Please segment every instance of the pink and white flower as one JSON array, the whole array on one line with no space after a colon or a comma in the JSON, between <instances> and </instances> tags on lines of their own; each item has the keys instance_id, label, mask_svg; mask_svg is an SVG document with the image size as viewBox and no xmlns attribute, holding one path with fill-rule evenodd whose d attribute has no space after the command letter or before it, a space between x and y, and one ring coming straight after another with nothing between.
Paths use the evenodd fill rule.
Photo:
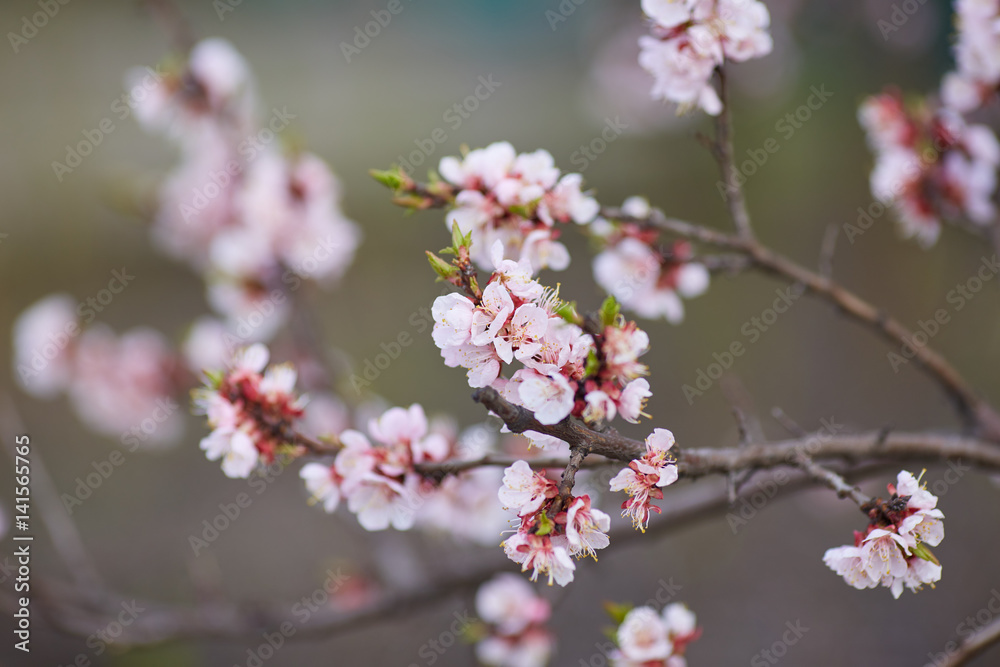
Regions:
<instances>
[{"instance_id":1,"label":"pink and white flower","mask_svg":"<svg viewBox=\"0 0 1000 667\"><path fill-rule=\"evenodd\" d=\"M652 34L640 37L639 64L655 77L652 97L678 103L682 112L698 106L711 115L719 114L723 106L711 82L713 71L726 60L740 62L770 54L773 45L768 30L770 19L766 6L755 0L721 0L717 2L706 2L702 0L644 0L641 8L652 21Z\"/></svg>"},{"instance_id":2,"label":"pink and white flower","mask_svg":"<svg viewBox=\"0 0 1000 667\"><path fill-rule=\"evenodd\" d=\"M543 536L523 532L519 532L502 543L506 554L511 560L522 565L522 572L532 569L531 581L536 581L539 574L548 575L548 586L554 582L564 587L574 579L575 565L568 551L566 538Z\"/></svg>"},{"instance_id":3,"label":"pink and white flower","mask_svg":"<svg viewBox=\"0 0 1000 667\"><path fill-rule=\"evenodd\" d=\"M558 493L556 484L541 473L533 471L525 460L518 460L504 471L503 484L498 493L498 498L505 509L509 509L519 516L537 513L544 503L555 497Z\"/></svg>"},{"instance_id":4,"label":"pink and white flower","mask_svg":"<svg viewBox=\"0 0 1000 667\"><path fill-rule=\"evenodd\" d=\"M313 500L322 504L327 514L335 511L341 501L341 493L335 470L330 466L314 462L305 465L300 471L300 478L304 480L306 488L310 493Z\"/></svg>"},{"instance_id":5,"label":"pink and white flower","mask_svg":"<svg viewBox=\"0 0 1000 667\"><path fill-rule=\"evenodd\" d=\"M666 606L659 615L652 607L637 607L628 612L616 632L617 648L609 656L613 665L620 667L683 667L687 664L684 657L688 644L700 638L701 630L697 627L696 616L682 603L674 603Z\"/></svg>"},{"instance_id":6,"label":"pink and white flower","mask_svg":"<svg viewBox=\"0 0 1000 667\"><path fill-rule=\"evenodd\" d=\"M871 192L881 202L894 208L904 237L913 237L926 247L934 244L940 234L942 220L966 219L980 225L989 224L995 216L993 198L996 188L996 173L1000 160L1000 142L987 126L969 125L955 112L948 108L934 109L924 105L911 109L906 109L898 92L891 91L867 99L859 110L859 118L877 159L870 178Z\"/></svg>"},{"instance_id":7,"label":"pink and white flower","mask_svg":"<svg viewBox=\"0 0 1000 667\"><path fill-rule=\"evenodd\" d=\"M591 500L589 496L585 495L575 499L567 511L566 535L572 555L580 557L589 556L596 558L595 550L606 548L610 542L607 533L610 528L610 517L600 510L591 507Z\"/></svg>"},{"instance_id":8,"label":"pink and white flower","mask_svg":"<svg viewBox=\"0 0 1000 667\"><path fill-rule=\"evenodd\" d=\"M869 512L870 522L865 532L855 532L855 544L827 550L823 561L849 584L858 589L870 588L880 585L889 589L896 599L900 596L905 585L916 593L926 583L932 585L940 580L942 567L927 547L939 545L944 536L943 513L936 508L937 498L926 490L909 471L901 471L897 477L897 485L887 485L892 497L887 501L879 499L864 508Z\"/></svg>"},{"instance_id":9,"label":"pink and white flower","mask_svg":"<svg viewBox=\"0 0 1000 667\"><path fill-rule=\"evenodd\" d=\"M631 517L635 527L644 531L648 524L651 512L660 512L659 508L651 503L651 499L661 499L663 495L660 489L675 482L678 478L676 463L669 451L674 445L674 436L669 430L657 428L645 441L646 451L642 458L633 460L610 481L610 491L626 491L630 498L621 504L623 509L622 515Z\"/></svg>"},{"instance_id":10,"label":"pink and white flower","mask_svg":"<svg viewBox=\"0 0 1000 667\"><path fill-rule=\"evenodd\" d=\"M76 310L76 302L67 294L53 294L37 302L22 312L14 324L13 331L14 365L19 383L24 390L38 398L51 398L68 388L72 378L75 338L80 332Z\"/></svg>"},{"instance_id":11,"label":"pink and white flower","mask_svg":"<svg viewBox=\"0 0 1000 667\"><path fill-rule=\"evenodd\" d=\"M531 586L521 577L508 573L498 575L482 585L476 593L475 602L477 612L481 620L491 625L498 634L510 636L520 634L531 626L545 623L551 615L551 607L547 600L536 595Z\"/></svg>"},{"instance_id":12,"label":"pink and white flower","mask_svg":"<svg viewBox=\"0 0 1000 667\"><path fill-rule=\"evenodd\" d=\"M595 218L599 209L598 202L582 191L582 177L578 174L561 174L550 154L543 150L518 155L508 142L497 142L484 148L471 151L462 159L447 157L440 160L439 171L443 178L459 189L454 199L454 207L445 218L448 228L457 223L463 234L472 234L472 259L483 268L493 267L502 273L501 261L512 261L523 270L536 271L546 268L561 270L569 265L569 253L558 240L557 226L572 221L578 224L587 224ZM518 295L522 298L537 298L537 296Z\"/></svg>"}]
</instances>

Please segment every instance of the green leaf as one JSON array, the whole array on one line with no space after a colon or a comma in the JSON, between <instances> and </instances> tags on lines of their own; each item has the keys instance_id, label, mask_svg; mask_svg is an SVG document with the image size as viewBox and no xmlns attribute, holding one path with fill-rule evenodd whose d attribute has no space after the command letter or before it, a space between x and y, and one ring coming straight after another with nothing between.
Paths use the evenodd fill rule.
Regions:
<instances>
[{"instance_id":1,"label":"green leaf","mask_svg":"<svg viewBox=\"0 0 1000 667\"><path fill-rule=\"evenodd\" d=\"M576 302L562 302L554 308L554 313L569 323L575 324L579 323L580 319L576 309Z\"/></svg>"},{"instance_id":2,"label":"green leaf","mask_svg":"<svg viewBox=\"0 0 1000 667\"><path fill-rule=\"evenodd\" d=\"M617 603L606 601L603 604L606 613L613 619L616 624L620 625L623 621L625 617L634 607L634 605L630 603Z\"/></svg>"},{"instance_id":3,"label":"green leaf","mask_svg":"<svg viewBox=\"0 0 1000 667\"><path fill-rule=\"evenodd\" d=\"M204 374L208 380L210 386L214 389L218 389L221 384L225 374L223 371L204 370Z\"/></svg>"},{"instance_id":4,"label":"green leaf","mask_svg":"<svg viewBox=\"0 0 1000 667\"><path fill-rule=\"evenodd\" d=\"M594 349L591 349L588 354L585 369L585 377L596 376L600 368L600 362Z\"/></svg>"},{"instance_id":5,"label":"green leaf","mask_svg":"<svg viewBox=\"0 0 1000 667\"><path fill-rule=\"evenodd\" d=\"M459 270L430 251L425 251L431 266L440 278L448 281L459 274Z\"/></svg>"},{"instance_id":6,"label":"green leaf","mask_svg":"<svg viewBox=\"0 0 1000 667\"><path fill-rule=\"evenodd\" d=\"M472 246L471 236L471 232L467 235L463 235L457 222L453 222L452 231L452 246L456 254L458 254L459 249L463 247L468 248Z\"/></svg>"},{"instance_id":7,"label":"green leaf","mask_svg":"<svg viewBox=\"0 0 1000 667\"><path fill-rule=\"evenodd\" d=\"M599 311L600 321L606 327L614 325L621 311L620 306L613 296L608 296L602 304Z\"/></svg>"}]
</instances>

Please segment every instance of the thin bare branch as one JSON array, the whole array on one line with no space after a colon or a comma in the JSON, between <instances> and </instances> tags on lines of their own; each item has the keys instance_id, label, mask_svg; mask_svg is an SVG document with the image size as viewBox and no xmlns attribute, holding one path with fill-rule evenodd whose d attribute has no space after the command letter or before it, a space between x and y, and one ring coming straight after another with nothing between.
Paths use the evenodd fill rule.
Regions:
<instances>
[{"instance_id":1,"label":"thin bare branch","mask_svg":"<svg viewBox=\"0 0 1000 667\"><path fill-rule=\"evenodd\" d=\"M981 628L975 633L964 638L958 648L957 652L949 656L944 663L941 663L942 667L958 667L966 664L974 658L1000 642L1000 618L996 618L989 624Z\"/></svg>"}]
</instances>

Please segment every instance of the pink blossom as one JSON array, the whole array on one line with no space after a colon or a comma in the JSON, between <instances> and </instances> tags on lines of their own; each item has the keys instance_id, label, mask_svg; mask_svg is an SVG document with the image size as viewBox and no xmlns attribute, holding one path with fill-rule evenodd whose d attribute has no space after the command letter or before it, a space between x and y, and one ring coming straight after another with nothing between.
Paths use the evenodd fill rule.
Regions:
<instances>
[{"instance_id":1,"label":"pink blossom","mask_svg":"<svg viewBox=\"0 0 1000 667\"><path fill-rule=\"evenodd\" d=\"M592 556L596 559L595 550L607 547L609 543L607 532L610 528L610 518L606 513L591 507L591 501L589 496L585 495L575 499L567 512L566 534L572 555L579 556Z\"/></svg>"},{"instance_id":2,"label":"pink blossom","mask_svg":"<svg viewBox=\"0 0 1000 667\"><path fill-rule=\"evenodd\" d=\"M211 461L222 459L222 471L228 478L247 478L257 465L259 458L259 454L251 437L243 430L228 432L221 428L217 428L201 440L200 448L206 452L206 457Z\"/></svg>"},{"instance_id":3,"label":"pink blossom","mask_svg":"<svg viewBox=\"0 0 1000 667\"><path fill-rule=\"evenodd\" d=\"M766 6L755 0L722 0L710 3L697 0L644 0L642 9L653 21L653 35L640 37L639 64L654 76L653 97L678 103L682 112L698 106L713 116L721 112L721 102L711 82L712 72L726 60L741 61L763 56L771 51L773 44L768 32L769 16Z\"/></svg>"},{"instance_id":4,"label":"pink blossom","mask_svg":"<svg viewBox=\"0 0 1000 667\"><path fill-rule=\"evenodd\" d=\"M173 379L177 361L165 338L158 332L147 328L137 328L118 336L102 325L94 325L81 335L76 347L69 394L75 409L81 420L98 433L119 437L128 432L138 437L133 429L140 429L141 440L156 444L169 444L177 441L184 429L180 413L173 401L176 389ZM142 427L146 420L153 424L152 428Z\"/></svg>"},{"instance_id":5,"label":"pink blossom","mask_svg":"<svg viewBox=\"0 0 1000 667\"><path fill-rule=\"evenodd\" d=\"M29 393L39 398L51 398L68 388L72 377L75 340L80 331L77 318L75 301L68 294L53 294L37 302L22 312L14 324L13 330L14 364L20 385Z\"/></svg>"},{"instance_id":6,"label":"pink blossom","mask_svg":"<svg viewBox=\"0 0 1000 667\"><path fill-rule=\"evenodd\" d=\"M657 428L645 440L646 452L641 458L633 460L610 481L610 491L626 491L630 498L621 504L623 509L622 515L631 517L635 527L643 531L647 527L651 512L660 512L659 508L652 504L651 500L664 497L660 488L673 483L678 479L676 464L669 451L674 445L674 436L669 430Z\"/></svg>"},{"instance_id":7,"label":"pink blossom","mask_svg":"<svg viewBox=\"0 0 1000 667\"><path fill-rule=\"evenodd\" d=\"M617 631L617 639L620 652L619 660L624 660L636 663L643 663L666 660L671 654L673 647L668 635L666 627L658 613L650 607L639 607L630 611L625 617Z\"/></svg>"},{"instance_id":8,"label":"pink blossom","mask_svg":"<svg viewBox=\"0 0 1000 667\"><path fill-rule=\"evenodd\" d=\"M315 501L322 503L326 512L331 513L335 511L341 499L341 494L335 472L330 466L313 462L305 465L300 471L300 476L304 481L307 489Z\"/></svg>"},{"instance_id":9,"label":"pink blossom","mask_svg":"<svg viewBox=\"0 0 1000 667\"><path fill-rule=\"evenodd\" d=\"M514 310L514 306L509 293L502 285L496 282L492 282L485 288L480 305L473 312L472 319L471 342L476 345L486 345L493 342Z\"/></svg>"},{"instance_id":10,"label":"pink blossom","mask_svg":"<svg viewBox=\"0 0 1000 667\"><path fill-rule=\"evenodd\" d=\"M623 418L632 423L638 423L640 416L648 416L643 412L647 399L652 395L649 389L649 384L647 380L643 378L639 378L628 383L622 391L619 401L619 412Z\"/></svg>"},{"instance_id":11,"label":"pink blossom","mask_svg":"<svg viewBox=\"0 0 1000 667\"><path fill-rule=\"evenodd\" d=\"M865 566L866 561L863 557L861 548L854 546L843 546L829 549L825 553L823 559L824 563L845 579L847 583L859 590L877 586L880 581L871 579Z\"/></svg>"},{"instance_id":12,"label":"pink blossom","mask_svg":"<svg viewBox=\"0 0 1000 667\"><path fill-rule=\"evenodd\" d=\"M432 333L435 344L440 348L459 346L469 341L471 337L472 323L475 304L468 298L460 294L454 293L437 297L432 307L432 315L435 321Z\"/></svg>"},{"instance_id":13,"label":"pink blossom","mask_svg":"<svg viewBox=\"0 0 1000 667\"><path fill-rule=\"evenodd\" d=\"M518 392L525 407L534 412L535 418L542 424L555 424L561 421L569 415L574 406L575 398L575 389L562 374L552 374L547 376L526 371Z\"/></svg>"},{"instance_id":14,"label":"pink blossom","mask_svg":"<svg viewBox=\"0 0 1000 667\"><path fill-rule=\"evenodd\" d=\"M503 484L498 493L498 497L502 505L507 509L514 511L517 515L522 516L537 513L544 503L558 494L556 484L545 477L542 473L534 472L526 461L518 460L504 471Z\"/></svg>"},{"instance_id":15,"label":"pink blossom","mask_svg":"<svg viewBox=\"0 0 1000 667\"><path fill-rule=\"evenodd\" d=\"M550 604L543 598L536 595L531 587L521 577L508 573L498 575L480 587L475 596L476 610L480 618L494 627L497 633L504 635L517 635L526 630L529 626L541 624L549 619L551 612Z\"/></svg>"},{"instance_id":16,"label":"pink blossom","mask_svg":"<svg viewBox=\"0 0 1000 667\"><path fill-rule=\"evenodd\" d=\"M530 262L526 259L516 262L509 259L504 259L504 243L498 239L492 245L490 250L495 276L507 289L511 295L515 296L525 301L534 301L542 297L544 290L543 286L532 278L533 273Z\"/></svg>"},{"instance_id":17,"label":"pink blossom","mask_svg":"<svg viewBox=\"0 0 1000 667\"><path fill-rule=\"evenodd\" d=\"M511 560L522 565L522 572L533 569L531 580L536 581L539 574L548 575L548 584L552 585L553 581L564 587L574 579L575 565L568 552L565 537L549 537L519 532L506 540L503 544L506 553Z\"/></svg>"}]
</instances>

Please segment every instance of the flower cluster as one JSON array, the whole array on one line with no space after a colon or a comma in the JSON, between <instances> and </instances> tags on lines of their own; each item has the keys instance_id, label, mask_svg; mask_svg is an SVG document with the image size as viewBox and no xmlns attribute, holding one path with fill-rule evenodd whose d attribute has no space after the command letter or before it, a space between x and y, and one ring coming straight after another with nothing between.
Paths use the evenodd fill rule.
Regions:
<instances>
[{"instance_id":1,"label":"flower cluster","mask_svg":"<svg viewBox=\"0 0 1000 667\"><path fill-rule=\"evenodd\" d=\"M958 32L954 47L957 69L943 77L941 93L944 103L955 110L965 113L978 109L993 97L1000 83L1000 3L996 0L958 0L955 4Z\"/></svg>"},{"instance_id":2,"label":"flower cluster","mask_svg":"<svg viewBox=\"0 0 1000 667\"><path fill-rule=\"evenodd\" d=\"M894 597L898 599L905 586L916 592L925 584L933 585L940 580L942 567L927 547L939 545L944 536L943 513L936 508L938 499L907 471L901 471L897 477L897 485L888 484L891 499L874 501L868 509L870 522L864 533L856 531L854 546L844 546L826 550L823 561L848 583L859 590L881 585L890 589Z\"/></svg>"},{"instance_id":3,"label":"flower cluster","mask_svg":"<svg viewBox=\"0 0 1000 667\"><path fill-rule=\"evenodd\" d=\"M529 408L541 424L555 424L572 414L591 421L611 419L617 414L632 422L638 421L646 398L650 395L648 382L638 377L648 370L638 359L648 348L648 337L632 323L625 324L615 315L607 317L605 327L599 335L586 334L580 327L564 318L567 306L532 278L528 263L503 259L503 244L497 239L491 252L495 270L478 300L458 293L437 297L431 311L435 322L432 335L448 367L466 367L470 387L495 386L510 402ZM518 360L523 366L508 378L501 376L501 366Z\"/></svg>"},{"instance_id":4,"label":"flower cluster","mask_svg":"<svg viewBox=\"0 0 1000 667\"><path fill-rule=\"evenodd\" d=\"M306 464L300 473L313 497L322 503L328 512L334 511L342 499L346 502L349 510L356 515L360 524L368 531L386 530L390 525L397 530L409 530L414 524L417 511L437 488L437 483L417 472L415 466L422 463L440 462L450 457L453 445L443 433L431 429L422 407L416 403L408 408L392 408L370 422L368 430L371 438L357 430L346 430L338 436L342 447L331 466L317 463Z\"/></svg>"},{"instance_id":5,"label":"flower cluster","mask_svg":"<svg viewBox=\"0 0 1000 667\"><path fill-rule=\"evenodd\" d=\"M983 125L967 125L959 114L947 108L932 110L925 106L907 110L899 93L890 91L865 100L859 111L859 121L866 131L869 143L876 155L876 162L870 178L871 190L876 199L895 208L904 236L914 237L924 246L934 245L940 233L942 219L967 219L979 224L990 223L996 213L992 199L996 186L996 173L1000 158L1000 145L991 129Z\"/></svg>"},{"instance_id":6,"label":"flower cluster","mask_svg":"<svg viewBox=\"0 0 1000 667\"><path fill-rule=\"evenodd\" d=\"M591 226L591 231L607 245L592 262L596 282L625 308L643 317L653 319L661 317L672 323L679 323L684 317L684 307L680 297L693 298L708 290L709 274L704 265L691 261L691 245L683 240L660 246L658 231L629 222L616 224L602 219ZM622 212L633 218L644 219L650 215L650 206L644 198L631 197L622 205Z\"/></svg>"},{"instance_id":7,"label":"flower cluster","mask_svg":"<svg viewBox=\"0 0 1000 667\"><path fill-rule=\"evenodd\" d=\"M14 362L20 385L33 396L50 399L65 391L81 420L97 433L121 438L124 443L147 441L151 444L174 443L182 433L184 423L173 399L182 381L184 371L162 335L149 328L135 328L119 336L103 325L83 326L94 318L95 312L85 302L79 304L67 294L53 294L35 303L21 314L13 328Z\"/></svg>"},{"instance_id":8,"label":"flower cluster","mask_svg":"<svg viewBox=\"0 0 1000 667\"><path fill-rule=\"evenodd\" d=\"M247 62L227 41L211 38L196 45L183 67L170 70L158 78L156 87L137 104L136 116L145 128L165 133L179 145L183 160L161 188L153 236L170 255L188 262L208 280L209 302L233 325L266 308L266 322L252 323L250 340L267 341L288 316L288 309L275 306L275 295L308 279L326 283L339 277L350 262L360 237L356 225L345 218L340 209L340 187L324 160L305 152L282 154L276 137L295 116L277 108L266 122L259 121L253 81ZM128 74L127 83L143 75L145 71Z\"/></svg>"},{"instance_id":9,"label":"flower cluster","mask_svg":"<svg viewBox=\"0 0 1000 667\"><path fill-rule=\"evenodd\" d=\"M662 488L678 480L676 461L668 451L675 445L674 435L668 430L658 428L645 439L646 451L642 458L633 460L610 481L610 491L625 491L630 496L622 505L622 516L631 517L634 527L644 531L648 524L651 512L659 513L661 509L652 503L652 499L663 499Z\"/></svg>"},{"instance_id":10,"label":"flower cluster","mask_svg":"<svg viewBox=\"0 0 1000 667\"><path fill-rule=\"evenodd\" d=\"M578 224L590 223L599 211L599 203L582 191L582 175L561 173L546 150L517 154L509 142L496 142L484 148L471 151L462 158L444 157L439 164L440 176L459 189L455 199L455 207L447 216L448 229L457 222L463 234L472 234L473 260L482 268L487 269L492 263L494 242L500 240L503 258L515 258L536 272L545 268L562 271L569 265L570 257L564 245L557 241L560 233L557 224L572 221Z\"/></svg>"},{"instance_id":11,"label":"flower cluster","mask_svg":"<svg viewBox=\"0 0 1000 667\"><path fill-rule=\"evenodd\" d=\"M498 496L504 507L515 512L519 521L517 532L502 543L508 558L522 565L522 571L532 570L531 580L536 581L539 574L547 575L549 586L554 581L563 587L573 580L575 567L572 557L596 556L596 550L605 548L609 543L607 532L610 527L610 516L591 506L590 496L571 497L565 504L559 494L556 484L542 473L534 472L526 461L520 460L506 469Z\"/></svg>"},{"instance_id":12,"label":"flower cluster","mask_svg":"<svg viewBox=\"0 0 1000 667\"><path fill-rule=\"evenodd\" d=\"M640 49L639 64L655 78L651 96L679 104L682 111L698 107L713 115L719 114L723 105L711 82L713 71L726 60L740 62L767 55L774 45L767 29L771 20L767 8L756 0L642 0L642 9L652 21L652 35L645 35L639 38Z\"/></svg>"},{"instance_id":13,"label":"flower cluster","mask_svg":"<svg viewBox=\"0 0 1000 667\"><path fill-rule=\"evenodd\" d=\"M660 614L650 607L640 607L630 610L624 617L615 634L618 648L609 655L612 665L618 667L686 667L685 653L688 645L700 637L701 629L697 627L695 614L682 603L671 603Z\"/></svg>"},{"instance_id":14,"label":"flower cluster","mask_svg":"<svg viewBox=\"0 0 1000 667\"><path fill-rule=\"evenodd\" d=\"M248 478L262 457L269 464L282 450L295 444L294 423L304 415L305 398L295 395L297 372L290 364L268 365L270 351L263 345L258 343L237 352L229 369L223 375L208 374L208 386L192 392L196 410L206 416L213 431L201 440L200 446L209 460L222 459L222 470L230 478Z\"/></svg>"},{"instance_id":15,"label":"flower cluster","mask_svg":"<svg viewBox=\"0 0 1000 667\"><path fill-rule=\"evenodd\" d=\"M488 634L476 643L476 656L481 663L493 667L542 667L548 663L554 647L554 638L544 625L551 615L551 607L548 601L536 595L529 584L516 575L507 573L498 575L481 586L476 594L475 603L478 616L487 626Z\"/></svg>"}]
</instances>

